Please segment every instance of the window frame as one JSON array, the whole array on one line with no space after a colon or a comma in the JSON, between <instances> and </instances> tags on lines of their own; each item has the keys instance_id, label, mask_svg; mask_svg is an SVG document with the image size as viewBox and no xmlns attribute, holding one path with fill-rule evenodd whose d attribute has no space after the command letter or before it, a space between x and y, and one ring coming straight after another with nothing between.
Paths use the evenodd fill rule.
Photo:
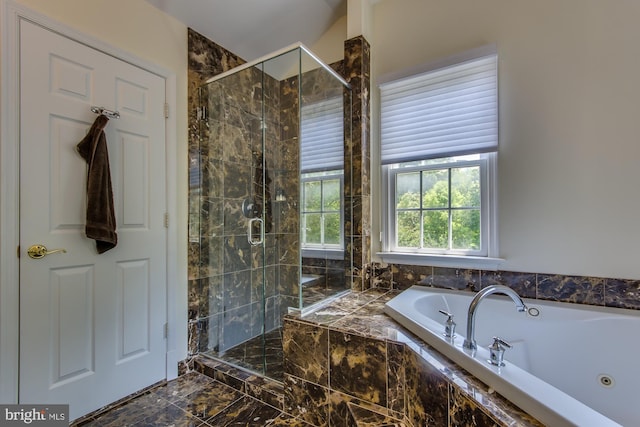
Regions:
<instances>
[{"instance_id":1,"label":"window frame","mask_svg":"<svg viewBox=\"0 0 640 427\"><path fill-rule=\"evenodd\" d=\"M450 255L484 257L489 256L491 206L489 184L490 186L489 172L491 160L491 154L480 154L478 159L470 160L455 160L421 165L402 166L403 164L383 165L383 175L386 182L385 200L389 200L386 216L386 250L390 252L399 252L432 255ZM398 246L397 241L398 234L397 219L397 202L396 181L398 174L460 168L478 165L480 182L480 250L465 249L423 248L414 248ZM445 208L449 212L456 210L449 205ZM422 208L418 209L421 214L429 209Z\"/></svg>"},{"instance_id":2,"label":"window frame","mask_svg":"<svg viewBox=\"0 0 640 427\"><path fill-rule=\"evenodd\" d=\"M388 263L468 268L480 268L497 270L504 260L498 256L497 185L497 152L479 154L480 159L474 162L481 165L480 177L481 181L481 250L476 252L459 250L446 251L440 250L410 250L404 247L398 248L393 243L396 237L395 220L396 201L395 186L395 176L398 171L406 171L442 169L447 165L459 166L469 164L463 161L443 163L435 165L398 168L396 164L382 166L383 200L388 201L388 207L382 211L382 230L381 235L382 251L377 253L384 262Z\"/></svg>"}]
</instances>

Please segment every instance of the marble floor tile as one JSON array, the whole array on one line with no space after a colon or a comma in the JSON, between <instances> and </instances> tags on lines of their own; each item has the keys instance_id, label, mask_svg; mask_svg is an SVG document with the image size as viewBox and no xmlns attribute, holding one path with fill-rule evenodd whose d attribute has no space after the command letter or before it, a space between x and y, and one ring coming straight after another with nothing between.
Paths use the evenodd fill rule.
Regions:
<instances>
[{"instance_id":1,"label":"marble floor tile","mask_svg":"<svg viewBox=\"0 0 640 427\"><path fill-rule=\"evenodd\" d=\"M285 415L279 410L200 373L190 372L140 395L109 410L72 424L73 427L149 427L164 426L187 427L261 426L305 426L306 424Z\"/></svg>"},{"instance_id":2,"label":"marble floor tile","mask_svg":"<svg viewBox=\"0 0 640 427\"><path fill-rule=\"evenodd\" d=\"M150 416L135 424L136 427L156 427L161 426L184 427L199 427L204 425L201 419L190 414L171 404L162 408Z\"/></svg>"},{"instance_id":3,"label":"marble floor tile","mask_svg":"<svg viewBox=\"0 0 640 427\"><path fill-rule=\"evenodd\" d=\"M230 405L222 412L210 419L206 420L207 425L218 427L245 426L247 427L258 426L269 426L281 413L281 411L247 396L240 399Z\"/></svg>"},{"instance_id":4,"label":"marble floor tile","mask_svg":"<svg viewBox=\"0 0 640 427\"><path fill-rule=\"evenodd\" d=\"M204 375L194 372L189 372L153 390L153 393L171 402L174 402L191 394L209 385L213 382L213 379Z\"/></svg>"},{"instance_id":5,"label":"marble floor tile","mask_svg":"<svg viewBox=\"0 0 640 427\"><path fill-rule=\"evenodd\" d=\"M106 412L98 415L94 419L85 420L76 426L105 427L125 427L137 425L145 419L153 416L163 408L172 406L170 402L156 394L152 392L148 392L129 401Z\"/></svg>"},{"instance_id":6,"label":"marble floor tile","mask_svg":"<svg viewBox=\"0 0 640 427\"><path fill-rule=\"evenodd\" d=\"M216 415L224 410L228 406L242 397L242 394L236 390L224 384L217 382L213 382L200 389L173 403L178 407L182 409L186 412L202 420L208 419Z\"/></svg>"},{"instance_id":7,"label":"marble floor tile","mask_svg":"<svg viewBox=\"0 0 640 427\"><path fill-rule=\"evenodd\" d=\"M283 413L271 422L268 426L269 427L285 426L288 427L311 427L312 425L300 420Z\"/></svg>"}]
</instances>

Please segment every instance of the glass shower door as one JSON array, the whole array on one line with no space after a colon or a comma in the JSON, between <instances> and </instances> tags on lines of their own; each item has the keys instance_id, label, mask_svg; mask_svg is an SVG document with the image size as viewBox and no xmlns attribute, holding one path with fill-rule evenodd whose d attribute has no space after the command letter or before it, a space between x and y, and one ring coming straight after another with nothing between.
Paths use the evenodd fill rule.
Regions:
<instances>
[{"instance_id":1,"label":"glass shower door","mask_svg":"<svg viewBox=\"0 0 640 427\"><path fill-rule=\"evenodd\" d=\"M268 216L270 209L265 188L264 137L261 66L256 66L235 73L200 88L202 121L200 155L201 174L200 199L200 240L202 292L200 302L200 312L206 314L206 322L202 322L199 347L203 353L260 373L265 373L265 267L265 237L270 228Z\"/></svg>"}]
</instances>

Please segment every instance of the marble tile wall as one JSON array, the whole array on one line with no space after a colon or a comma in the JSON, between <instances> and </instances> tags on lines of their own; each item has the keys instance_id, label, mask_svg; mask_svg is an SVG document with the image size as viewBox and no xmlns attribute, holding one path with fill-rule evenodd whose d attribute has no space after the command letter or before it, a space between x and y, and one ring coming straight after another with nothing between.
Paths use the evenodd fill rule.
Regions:
<instances>
[{"instance_id":1,"label":"marble tile wall","mask_svg":"<svg viewBox=\"0 0 640 427\"><path fill-rule=\"evenodd\" d=\"M348 175L345 176L345 210L350 213L351 221L346 223L347 240L350 247L348 251L351 256L351 271L349 275L353 290L360 291L371 288L371 235L370 162L370 45L364 37L360 36L345 41L345 54L343 70L343 75L352 88L351 139L346 143L345 170Z\"/></svg>"},{"instance_id":2,"label":"marble tile wall","mask_svg":"<svg viewBox=\"0 0 640 427\"><path fill-rule=\"evenodd\" d=\"M415 285L421 285L460 290L473 291L495 284L504 285L514 289L521 297L562 302L640 310L640 280L634 280L555 274L549 274L526 272L494 271L394 264L386 265L376 263L374 267L374 287L403 290Z\"/></svg>"},{"instance_id":3,"label":"marble tile wall","mask_svg":"<svg viewBox=\"0 0 640 427\"><path fill-rule=\"evenodd\" d=\"M267 199L281 189L286 195L286 202L264 203L266 222L265 274L267 302L267 329L278 326L280 318L289 306L297 306L299 290L298 276L299 258L297 201L299 196L298 164L298 95L301 89L305 100L326 96L329 85L322 84L322 78L304 79L301 88L295 78L279 81L267 78L263 88L253 68L201 90L201 86L211 77L240 65L245 61L189 28L189 272L189 350L191 354L214 349L220 351L248 338L259 329L260 309L258 284L263 280L261 254L248 245L244 218L239 214L242 201L258 186L266 184ZM363 194L368 197L368 180L361 177L369 171L362 166L362 157L368 158L368 140L368 113L357 113L356 117L357 137L346 135L345 152L350 155L344 167L358 167L355 178L348 170L348 188L356 182L355 198L344 188L349 200L345 220L348 241L357 243L348 245L342 268L348 271L341 276L358 289L366 288L363 272L368 271L366 233L362 218L368 218L368 206L363 210ZM368 112L368 45L363 38L345 42L345 61L331 65L339 72L345 73L358 88L358 108ZM257 150L261 125L259 118L262 96L266 97L266 151ZM327 278L339 277L339 264L326 261ZM358 261L357 268L351 269L352 249ZM208 106L204 121L199 105ZM264 162L266 168L264 180L259 167ZM352 120L345 118L349 131ZM350 162L355 148L355 162Z\"/></svg>"},{"instance_id":4,"label":"marble tile wall","mask_svg":"<svg viewBox=\"0 0 640 427\"><path fill-rule=\"evenodd\" d=\"M349 270L346 268L347 262L345 259L336 260L325 257L302 257L302 274L317 276L318 278L312 285L320 295L316 298L309 298L310 305L321 297L335 294L349 288L346 281L346 274ZM307 305L305 300L305 306Z\"/></svg>"},{"instance_id":5,"label":"marble tile wall","mask_svg":"<svg viewBox=\"0 0 640 427\"><path fill-rule=\"evenodd\" d=\"M216 96L207 97L200 89L207 79L244 63L242 59L189 28L188 33L188 82L189 142L189 220L188 287L189 353L194 354L202 350L219 345L216 332L221 325L221 318L217 314L221 308L224 300L224 270L225 240L223 235L224 221L223 198L224 170L222 150L219 145L212 144L221 130L219 124L202 120L201 102L213 110L214 115L221 112L222 104L216 104ZM222 88L218 87L211 90L218 90L222 95Z\"/></svg>"},{"instance_id":6,"label":"marble tile wall","mask_svg":"<svg viewBox=\"0 0 640 427\"><path fill-rule=\"evenodd\" d=\"M341 298L319 311L305 317L287 316L284 321L283 336L285 378L284 383L284 412L316 426L350 426L349 417L360 411L376 414L378 425L437 426L458 426L462 425L485 426L542 426L539 422L517 408L421 341L382 312L384 304L398 292L373 288L363 293L353 293Z\"/></svg>"}]
</instances>

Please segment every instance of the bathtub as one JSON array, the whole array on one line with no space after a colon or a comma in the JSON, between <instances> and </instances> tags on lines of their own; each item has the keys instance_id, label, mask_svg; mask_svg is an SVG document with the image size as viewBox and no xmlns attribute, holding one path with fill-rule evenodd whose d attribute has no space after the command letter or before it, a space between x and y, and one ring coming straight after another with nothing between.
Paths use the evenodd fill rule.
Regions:
<instances>
[{"instance_id":1,"label":"bathtub","mask_svg":"<svg viewBox=\"0 0 640 427\"><path fill-rule=\"evenodd\" d=\"M637 401L640 373L637 367L640 350L640 314L633 310L615 309L524 299L528 312L518 312L510 299L501 295L491 296L481 302L476 312L475 336L478 346L476 353L461 348L465 337L467 311L474 294L419 286L413 286L386 303L385 312L428 344L534 417L549 426L640 426L640 406ZM493 341L492 336L499 336L513 346L505 351L505 367L497 367L488 363L489 355L488 347ZM444 324L447 318L438 311L443 310L453 314L456 325L456 335L453 340L444 337Z\"/></svg>"}]
</instances>

